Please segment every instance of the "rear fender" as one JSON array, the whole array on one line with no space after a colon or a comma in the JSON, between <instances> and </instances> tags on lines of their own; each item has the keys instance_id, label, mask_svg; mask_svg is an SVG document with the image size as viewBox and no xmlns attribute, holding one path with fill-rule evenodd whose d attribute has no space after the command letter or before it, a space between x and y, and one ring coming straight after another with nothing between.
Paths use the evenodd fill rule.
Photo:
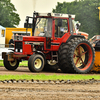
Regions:
<instances>
[{"instance_id":1,"label":"rear fender","mask_svg":"<svg viewBox=\"0 0 100 100\"><path fill-rule=\"evenodd\" d=\"M79 38L84 38L85 40L85 37L81 35L72 35L67 39L66 43L67 43L72 39L76 37L76 38L81 37Z\"/></svg>"}]
</instances>

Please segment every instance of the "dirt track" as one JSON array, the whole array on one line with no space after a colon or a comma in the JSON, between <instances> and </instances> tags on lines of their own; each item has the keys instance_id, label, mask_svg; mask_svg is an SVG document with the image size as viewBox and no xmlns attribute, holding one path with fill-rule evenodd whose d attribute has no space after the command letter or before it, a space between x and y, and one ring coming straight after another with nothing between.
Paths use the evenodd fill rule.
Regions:
<instances>
[{"instance_id":1,"label":"dirt track","mask_svg":"<svg viewBox=\"0 0 100 100\"><path fill-rule=\"evenodd\" d=\"M27 83L0 83L0 100L100 100L100 83L84 84L77 84L79 83L73 84L53 84L47 83L49 84L43 84ZM29 68L20 67L15 71L9 71L4 68L5 67L0 67L0 75L7 74L20 74L18 75L25 74L40 74L38 73L32 73L27 69ZM52 72L47 72L44 74L54 74L54 72L50 73ZM63 73L55 73L58 74L65 74ZM40 72L43 73L45 72Z\"/></svg>"},{"instance_id":2,"label":"dirt track","mask_svg":"<svg viewBox=\"0 0 100 100\"><path fill-rule=\"evenodd\" d=\"M55 85L47 84L49 85L45 84L0 84L0 100L100 100L100 84L96 85L98 84L86 85L78 85L80 84L72 85Z\"/></svg>"},{"instance_id":3,"label":"dirt track","mask_svg":"<svg viewBox=\"0 0 100 100\"><path fill-rule=\"evenodd\" d=\"M51 75L55 74L60 75L65 75L67 73L63 73L60 71L56 72L50 71L52 72L45 72L43 71L39 73L33 72L35 73L29 72L31 71L27 68L29 67L19 67L14 71L10 71L6 69L4 68L6 67L0 67L0 75L9 75L9 74L13 75L17 75L28 74L26 75L30 74L34 75L42 73L41 74ZM100 73L97 73L94 75L98 75L99 74L100 76ZM88 73L90 76L90 74L93 75L93 73ZM83 74L86 75L88 74ZM68 72L67 74L69 74ZM70 75L71 75L71 74L70 73Z\"/></svg>"},{"instance_id":4,"label":"dirt track","mask_svg":"<svg viewBox=\"0 0 100 100\"><path fill-rule=\"evenodd\" d=\"M14 71L10 71L5 69L5 67L0 67L0 75L6 75L10 74L15 75L16 74L20 75L25 74L32 74L32 75L36 74L34 75L39 74L41 73L42 75L42 73L50 75L54 74L55 72L46 72L34 73L36 72L33 73L29 71L28 67L19 67ZM65 73L58 72L55 73L57 74L63 74Z\"/></svg>"}]
</instances>

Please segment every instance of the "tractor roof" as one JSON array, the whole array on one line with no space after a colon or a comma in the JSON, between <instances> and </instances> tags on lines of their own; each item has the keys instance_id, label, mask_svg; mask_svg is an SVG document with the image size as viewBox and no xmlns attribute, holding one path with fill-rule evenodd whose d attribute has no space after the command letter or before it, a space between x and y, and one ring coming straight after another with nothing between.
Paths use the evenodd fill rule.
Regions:
<instances>
[{"instance_id":1,"label":"tractor roof","mask_svg":"<svg viewBox=\"0 0 100 100\"><path fill-rule=\"evenodd\" d=\"M75 18L75 15L69 14L56 13L40 13L34 12L34 14L36 14L38 16L47 16L58 17L69 18L70 15L72 17L70 18Z\"/></svg>"}]
</instances>

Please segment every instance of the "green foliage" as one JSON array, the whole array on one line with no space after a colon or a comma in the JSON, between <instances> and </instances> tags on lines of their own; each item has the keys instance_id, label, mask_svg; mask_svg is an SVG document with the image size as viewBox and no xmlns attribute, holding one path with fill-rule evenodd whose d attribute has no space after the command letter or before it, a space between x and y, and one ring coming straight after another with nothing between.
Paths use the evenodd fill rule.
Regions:
<instances>
[{"instance_id":1,"label":"green foliage","mask_svg":"<svg viewBox=\"0 0 100 100\"><path fill-rule=\"evenodd\" d=\"M81 23L80 30L80 31L87 32L89 35L89 37L93 37L92 36L100 34L100 25L99 16L99 12L98 8L100 5L100 0L76 0L70 3L65 2L61 3L58 2L55 10L54 8L53 11L55 13L63 13L72 14L76 15L76 16L75 20L80 22Z\"/></svg>"},{"instance_id":2,"label":"green foliage","mask_svg":"<svg viewBox=\"0 0 100 100\"><path fill-rule=\"evenodd\" d=\"M18 13L17 15L16 10L14 6L11 2L11 0L0 0L0 25L1 25L5 27L15 27L15 25L19 25L19 23L20 19Z\"/></svg>"}]
</instances>

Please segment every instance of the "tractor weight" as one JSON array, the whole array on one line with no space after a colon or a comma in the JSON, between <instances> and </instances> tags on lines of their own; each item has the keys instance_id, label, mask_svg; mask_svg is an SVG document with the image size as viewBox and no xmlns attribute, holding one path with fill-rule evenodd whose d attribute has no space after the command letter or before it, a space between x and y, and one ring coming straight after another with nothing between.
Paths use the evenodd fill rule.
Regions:
<instances>
[{"instance_id":1,"label":"tractor weight","mask_svg":"<svg viewBox=\"0 0 100 100\"><path fill-rule=\"evenodd\" d=\"M8 61L8 57L9 56L5 55L3 62L6 69L11 70L16 70L19 65L19 61L16 59L13 60L15 61Z\"/></svg>"}]
</instances>

